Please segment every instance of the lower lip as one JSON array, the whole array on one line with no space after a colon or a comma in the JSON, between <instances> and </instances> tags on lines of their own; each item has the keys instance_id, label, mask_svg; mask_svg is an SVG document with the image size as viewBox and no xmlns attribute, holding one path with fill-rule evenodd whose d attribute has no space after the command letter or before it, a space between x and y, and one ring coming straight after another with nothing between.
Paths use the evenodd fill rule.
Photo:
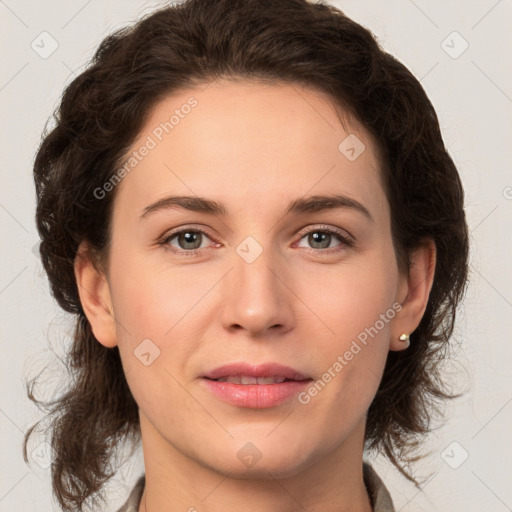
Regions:
<instances>
[{"instance_id":1,"label":"lower lip","mask_svg":"<svg viewBox=\"0 0 512 512\"><path fill-rule=\"evenodd\" d=\"M210 391L219 398L225 402L235 406L258 409L274 407L279 405L294 397L304 389L312 380L296 381L286 381L281 383L269 384L239 384L227 382L221 382L204 378L203 380Z\"/></svg>"}]
</instances>

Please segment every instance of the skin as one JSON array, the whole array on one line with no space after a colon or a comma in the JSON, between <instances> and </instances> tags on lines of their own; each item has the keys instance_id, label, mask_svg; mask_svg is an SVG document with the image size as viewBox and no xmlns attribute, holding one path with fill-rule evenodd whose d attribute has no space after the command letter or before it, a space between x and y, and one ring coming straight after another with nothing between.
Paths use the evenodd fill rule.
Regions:
<instances>
[{"instance_id":1,"label":"skin","mask_svg":"<svg viewBox=\"0 0 512 512\"><path fill-rule=\"evenodd\" d=\"M146 480L140 511L239 511L372 511L362 477L362 456L366 414L379 385L388 351L407 348L397 337L415 330L422 318L432 284L436 248L430 241L414 252L409 276L399 273L391 236L389 205L381 183L378 151L366 129L345 114L341 123L329 96L296 84L269 84L223 80L174 93L157 105L131 150L139 148L155 128L193 95L199 104L119 183L114 204L108 267L99 271L84 242L74 264L82 302L97 341L106 347L118 346L129 386L139 407ZM256 364L273 361L293 367L317 381L350 346L353 340L397 302L403 307L307 405L294 398L278 406L260 410L237 407L221 402L202 385L203 372L227 363L245 361ZM302 197L337 193L359 201L370 212L373 222L354 208L338 208L315 213L283 215L288 202ZM168 207L140 217L147 206L171 194L199 196L223 202L228 213L222 217ZM176 255L157 242L174 228L204 229L198 254L188 257L177 236L166 243L182 253ZM354 246L347 246L333 235L328 249L306 235L329 227L353 236ZM337 148L350 132L366 144L364 152L352 162ZM133 353L145 338L159 348L161 354L147 367ZM249 264L235 250L250 235L263 249L259 257ZM236 453L250 441L262 456L253 467L246 467Z\"/></svg>"}]
</instances>

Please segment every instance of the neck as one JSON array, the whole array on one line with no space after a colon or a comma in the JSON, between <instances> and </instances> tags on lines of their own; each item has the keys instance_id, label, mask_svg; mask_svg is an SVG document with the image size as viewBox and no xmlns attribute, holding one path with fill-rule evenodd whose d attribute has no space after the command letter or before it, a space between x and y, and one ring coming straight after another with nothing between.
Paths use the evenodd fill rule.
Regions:
<instances>
[{"instance_id":1,"label":"neck","mask_svg":"<svg viewBox=\"0 0 512 512\"><path fill-rule=\"evenodd\" d=\"M342 444L324 455L319 455L315 461L289 475L277 475L263 468L252 475L239 475L235 478L206 465L193 456L181 452L161 437L147 419L141 413L141 426L146 482L140 505L139 512L234 512L242 509L248 512L265 511L293 512L304 510L311 512L373 512L363 479L362 462L364 423L354 430Z\"/></svg>"}]
</instances>

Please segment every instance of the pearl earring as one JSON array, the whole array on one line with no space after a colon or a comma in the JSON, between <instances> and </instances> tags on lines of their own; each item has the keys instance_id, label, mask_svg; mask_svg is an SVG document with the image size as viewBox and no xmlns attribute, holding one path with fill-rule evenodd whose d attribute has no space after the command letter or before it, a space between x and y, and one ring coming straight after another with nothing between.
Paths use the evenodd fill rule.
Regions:
<instances>
[{"instance_id":1,"label":"pearl earring","mask_svg":"<svg viewBox=\"0 0 512 512\"><path fill-rule=\"evenodd\" d=\"M399 340L404 343L406 349L410 344L410 335L406 333L402 333L399 337Z\"/></svg>"}]
</instances>

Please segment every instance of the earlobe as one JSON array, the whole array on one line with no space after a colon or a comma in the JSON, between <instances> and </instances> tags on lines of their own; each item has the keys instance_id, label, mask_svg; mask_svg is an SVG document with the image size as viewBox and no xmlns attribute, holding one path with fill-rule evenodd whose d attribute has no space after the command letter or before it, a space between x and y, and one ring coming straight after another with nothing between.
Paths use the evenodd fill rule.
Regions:
<instances>
[{"instance_id":1,"label":"earlobe","mask_svg":"<svg viewBox=\"0 0 512 512\"><path fill-rule=\"evenodd\" d=\"M98 342L106 347L111 348L117 345L116 326L110 292L109 284L104 273L97 269L90 249L86 243L82 242L78 248L74 263L74 269L80 300L85 314L90 324L94 335Z\"/></svg>"},{"instance_id":2,"label":"earlobe","mask_svg":"<svg viewBox=\"0 0 512 512\"><path fill-rule=\"evenodd\" d=\"M433 239L428 239L412 253L410 257L411 264L408 276L404 276L404 287L405 291L400 291L404 296L401 302L402 308L393 327L390 343L390 350L399 351L407 348L410 342L409 337L420 323L427 306L430 292L433 284L436 264L436 247Z\"/></svg>"}]
</instances>

